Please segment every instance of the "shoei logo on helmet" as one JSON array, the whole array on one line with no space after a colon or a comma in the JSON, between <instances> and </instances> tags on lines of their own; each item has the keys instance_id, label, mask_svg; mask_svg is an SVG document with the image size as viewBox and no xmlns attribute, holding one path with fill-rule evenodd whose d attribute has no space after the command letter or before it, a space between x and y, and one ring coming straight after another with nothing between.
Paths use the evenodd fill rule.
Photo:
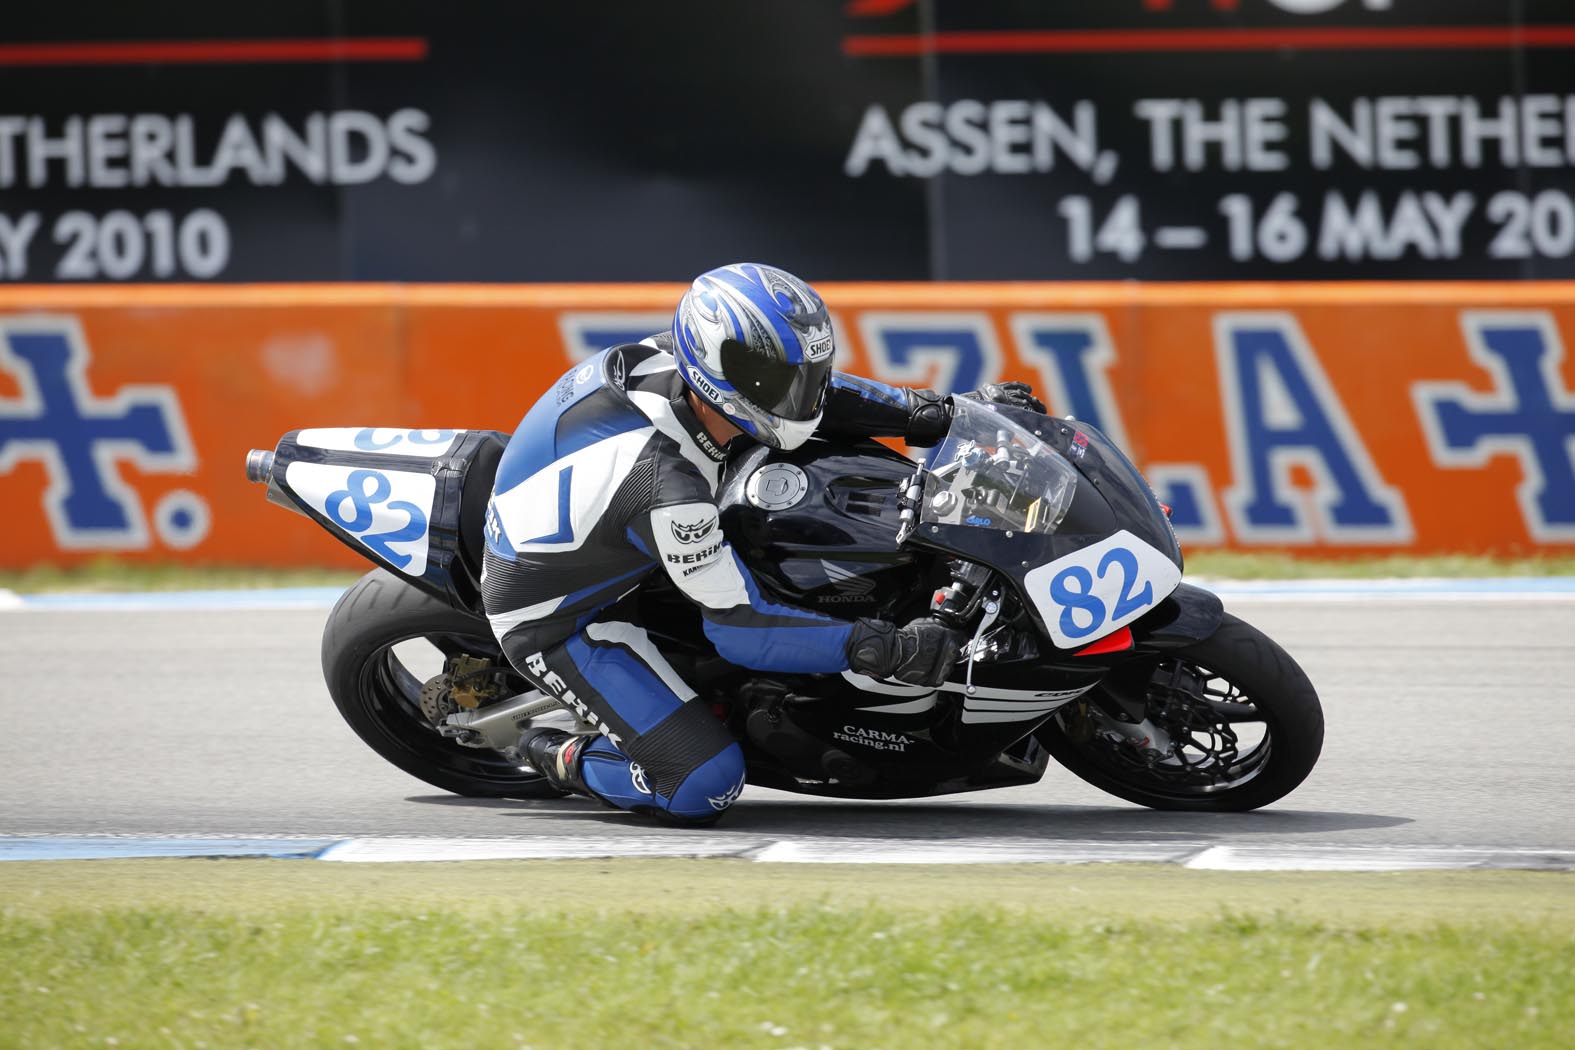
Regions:
<instances>
[{"instance_id":1,"label":"shoei logo on helmet","mask_svg":"<svg viewBox=\"0 0 1575 1050\"><path fill-rule=\"evenodd\" d=\"M692 365L687 365L686 373L692 384L698 392L712 402L719 403L723 402L723 394L700 370Z\"/></svg>"},{"instance_id":2,"label":"shoei logo on helmet","mask_svg":"<svg viewBox=\"0 0 1575 1050\"><path fill-rule=\"evenodd\" d=\"M671 523L671 527L674 538L681 544L696 544L704 540L713 530L717 523L715 517L690 524L683 524L675 519Z\"/></svg>"},{"instance_id":3,"label":"shoei logo on helmet","mask_svg":"<svg viewBox=\"0 0 1575 1050\"><path fill-rule=\"evenodd\" d=\"M822 338L813 339L806 343L804 355L807 362L816 363L825 359L833 354L834 346L834 339L828 331Z\"/></svg>"}]
</instances>

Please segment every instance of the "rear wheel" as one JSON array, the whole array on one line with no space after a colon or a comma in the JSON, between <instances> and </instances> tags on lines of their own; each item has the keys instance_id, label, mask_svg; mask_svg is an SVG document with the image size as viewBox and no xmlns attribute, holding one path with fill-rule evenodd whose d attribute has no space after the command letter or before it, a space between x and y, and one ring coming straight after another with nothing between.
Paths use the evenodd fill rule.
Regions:
<instances>
[{"instance_id":1,"label":"rear wheel","mask_svg":"<svg viewBox=\"0 0 1575 1050\"><path fill-rule=\"evenodd\" d=\"M1146 684L1141 721L1131 723L1114 717L1095 697L1065 707L1037 733L1041 742L1057 760L1082 779L1118 797L1156 809L1190 811L1246 811L1266 805L1288 794L1308 776L1320 754L1324 730L1321 706L1311 682L1292 658L1266 634L1227 613L1215 633L1205 640L1165 655Z\"/></svg>"},{"instance_id":2,"label":"rear wheel","mask_svg":"<svg viewBox=\"0 0 1575 1050\"><path fill-rule=\"evenodd\" d=\"M436 651L427 662L450 667L458 657L484 661L497 668L495 677L507 692L525 692L530 686L511 670L486 620L455 609L420 591L385 570L377 569L364 576L339 599L328 619L322 645L323 670L329 693L345 721L368 746L400 769L436 787L468 797L553 798L560 794L538 774L495 750L467 747L441 735L422 703L422 689L433 667L412 669L419 647L408 644L424 640ZM433 691L428 690L427 707L434 707ZM481 666L467 661L466 668Z\"/></svg>"}]
</instances>

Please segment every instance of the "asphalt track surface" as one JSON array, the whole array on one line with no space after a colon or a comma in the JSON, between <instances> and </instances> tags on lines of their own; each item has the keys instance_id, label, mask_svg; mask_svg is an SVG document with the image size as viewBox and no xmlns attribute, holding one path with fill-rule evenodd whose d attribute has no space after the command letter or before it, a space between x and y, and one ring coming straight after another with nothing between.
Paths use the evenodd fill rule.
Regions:
<instances>
[{"instance_id":1,"label":"asphalt track surface","mask_svg":"<svg viewBox=\"0 0 1575 1050\"><path fill-rule=\"evenodd\" d=\"M1464 847L1487 850L1575 852L1575 593L1514 600L1326 596L1318 602L1261 595L1226 606L1271 634L1303 665L1322 695L1328 727L1323 759L1304 786L1272 807L1250 814L1204 815L1153 813L1103 794L1053 765L1038 785L924 801L868 803L822 800L752 788L705 841L748 845L807 835L833 852L896 839L944 848L1156 846L1167 844L1290 848ZM320 679L319 641L326 608L284 609L24 609L0 613L0 836L449 837L619 844L662 851L678 834L580 800L486 801L449 796L385 764L342 724Z\"/></svg>"}]
</instances>

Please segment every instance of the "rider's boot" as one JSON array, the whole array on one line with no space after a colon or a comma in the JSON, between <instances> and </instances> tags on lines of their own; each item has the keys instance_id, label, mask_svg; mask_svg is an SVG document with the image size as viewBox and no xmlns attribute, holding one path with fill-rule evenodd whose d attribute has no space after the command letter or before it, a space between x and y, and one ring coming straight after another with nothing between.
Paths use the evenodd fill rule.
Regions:
<instances>
[{"instance_id":1,"label":"rider's boot","mask_svg":"<svg viewBox=\"0 0 1575 1050\"><path fill-rule=\"evenodd\" d=\"M533 768L543 775L552 786L565 792L594 797L586 785L580 771L581 759L584 747L594 738L595 734L576 734L552 727L531 727L524 730L517 746L520 756Z\"/></svg>"}]
</instances>

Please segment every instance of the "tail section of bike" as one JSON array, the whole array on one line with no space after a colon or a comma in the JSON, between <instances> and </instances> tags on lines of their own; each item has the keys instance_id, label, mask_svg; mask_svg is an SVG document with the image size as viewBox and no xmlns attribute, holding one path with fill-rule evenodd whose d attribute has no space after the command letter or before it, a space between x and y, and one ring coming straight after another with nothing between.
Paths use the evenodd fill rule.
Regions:
<instances>
[{"instance_id":1,"label":"tail section of bike","mask_svg":"<svg viewBox=\"0 0 1575 1050\"><path fill-rule=\"evenodd\" d=\"M248 477L268 485L268 499L311 518L360 555L457 608L478 611L484 515L499 457L509 437L493 431L345 427L301 429L287 433L272 452L254 449L248 458Z\"/></svg>"}]
</instances>

